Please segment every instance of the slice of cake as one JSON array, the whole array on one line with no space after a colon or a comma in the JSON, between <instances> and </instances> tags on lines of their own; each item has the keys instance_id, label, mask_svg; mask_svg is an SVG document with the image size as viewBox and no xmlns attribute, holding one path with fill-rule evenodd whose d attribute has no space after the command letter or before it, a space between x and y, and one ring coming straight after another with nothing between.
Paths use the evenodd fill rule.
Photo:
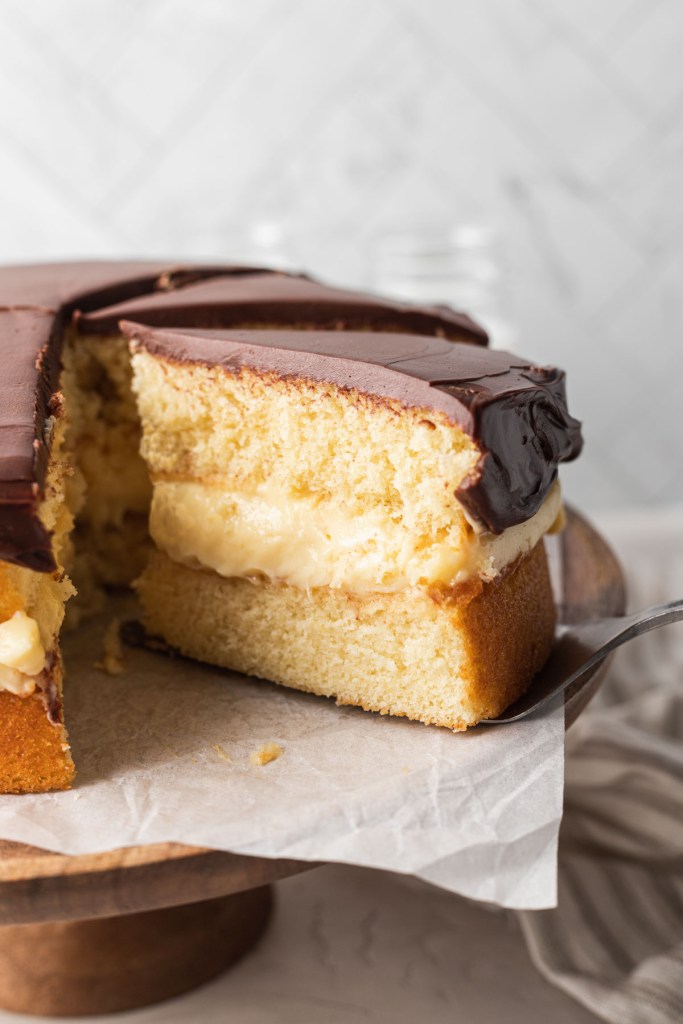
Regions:
<instances>
[{"instance_id":1,"label":"slice of cake","mask_svg":"<svg viewBox=\"0 0 683 1024\"><path fill-rule=\"evenodd\" d=\"M342 332L161 330L122 324L132 343L134 383L143 429L143 452L153 484L150 531L157 548L137 585L147 629L187 655L353 705L459 730L498 713L520 695L548 655L554 629L554 609L541 537L562 517L556 465L578 449L578 427L566 414L562 373L533 367L508 354L423 336Z\"/></svg>"},{"instance_id":2,"label":"slice of cake","mask_svg":"<svg viewBox=\"0 0 683 1024\"><path fill-rule=\"evenodd\" d=\"M70 558L69 535L74 521L65 497L69 468L64 449L64 423L61 399L42 383L56 371L48 356L53 340L53 315L46 311L4 309L0 311L0 362L2 366L0 419L0 793L35 788L62 788L70 782L74 771L63 726L61 706L62 670L58 639L64 616L64 604L74 592L63 566Z\"/></svg>"},{"instance_id":3,"label":"slice of cake","mask_svg":"<svg viewBox=\"0 0 683 1024\"><path fill-rule=\"evenodd\" d=\"M195 657L377 710L463 728L514 699L546 655L554 620L541 537L562 516L556 465L579 452L578 426L566 413L562 376L485 349L486 334L465 316L442 307L420 308L325 286L308 278L249 268L122 262L0 268L0 728L0 793L68 787L74 771L64 727L59 633L75 579L82 608L91 610L100 584L127 584L145 567L139 581L148 630Z\"/></svg>"}]
</instances>

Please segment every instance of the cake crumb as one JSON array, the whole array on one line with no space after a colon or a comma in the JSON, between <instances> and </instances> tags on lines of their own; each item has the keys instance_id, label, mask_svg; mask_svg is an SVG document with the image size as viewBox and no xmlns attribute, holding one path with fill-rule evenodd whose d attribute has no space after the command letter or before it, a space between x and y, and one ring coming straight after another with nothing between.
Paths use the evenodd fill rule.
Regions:
<instances>
[{"instance_id":1,"label":"cake crumb","mask_svg":"<svg viewBox=\"0 0 683 1024\"><path fill-rule=\"evenodd\" d=\"M113 618L106 630L103 639L102 659L95 663L95 668L99 669L112 676L121 675L125 670L124 654L120 636L120 622L119 618Z\"/></svg>"},{"instance_id":2,"label":"cake crumb","mask_svg":"<svg viewBox=\"0 0 683 1024\"><path fill-rule=\"evenodd\" d=\"M223 760L229 763L232 763L232 759L230 756L220 744L216 743L212 745L213 749L221 760Z\"/></svg>"},{"instance_id":3,"label":"cake crumb","mask_svg":"<svg viewBox=\"0 0 683 1024\"><path fill-rule=\"evenodd\" d=\"M263 766L280 757L284 753L283 749L279 744L270 742L264 745L257 750L250 753L250 761L253 766Z\"/></svg>"}]
</instances>

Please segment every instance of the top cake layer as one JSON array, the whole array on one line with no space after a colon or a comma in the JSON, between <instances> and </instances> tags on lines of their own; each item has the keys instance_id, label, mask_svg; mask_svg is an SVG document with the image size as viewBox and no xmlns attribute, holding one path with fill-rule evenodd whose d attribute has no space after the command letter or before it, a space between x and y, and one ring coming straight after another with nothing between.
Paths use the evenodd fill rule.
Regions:
<instances>
[{"instance_id":1,"label":"top cake layer","mask_svg":"<svg viewBox=\"0 0 683 1024\"><path fill-rule=\"evenodd\" d=\"M578 424L567 414L562 372L542 369L482 349L453 346L446 338L484 347L487 334L465 315L443 307L418 307L328 287L308 278L252 268L128 263L63 264L0 269L0 358L4 370L0 382L0 559L47 573L55 568L50 535L39 516L52 433L52 417L58 407L61 344L66 324L73 322L82 334L112 334L122 319L148 326L147 343L151 345L158 327L184 328L183 336L164 334L164 344L179 358L225 358L225 339L207 336L207 330L240 327L278 328L278 342L267 346L271 352L289 352L283 372L322 376L330 371L330 355L345 381L342 386L415 404L442 409L445 401L460 425L481 443L481 469L463 502L474 520L494 532L531 517L551 487L559 460L575 457L581 445ZM454 362L456 351L470 353L458 372ZM291 344L286 328L308 331ZM224 347L209 357L207 347L218 343ZM449 392L457 385L457 402Z\"/></svg>"},{"instance_id":2,"label":"top cake layer","mask_svg":"<svg viewBox=\"0 0 683 1024\"><path fill-rule=\"evenodd\" d=\"M396 400L406 407L442 413L474 441L480 454L476 465L454 494L475 524L496 535L529 519L538 512L557 475L558 463L578 456L581 446L580 424L567 413L564 372L555 368L540 368L504 351L493 351L440 338L403 334L329 331L197 330L172 331L143 327L123 321L121 328L137 347L175 362L213 364L234 373L247 368L287 378L324 382L374 398Z\"/></svg>"}]
</instances>

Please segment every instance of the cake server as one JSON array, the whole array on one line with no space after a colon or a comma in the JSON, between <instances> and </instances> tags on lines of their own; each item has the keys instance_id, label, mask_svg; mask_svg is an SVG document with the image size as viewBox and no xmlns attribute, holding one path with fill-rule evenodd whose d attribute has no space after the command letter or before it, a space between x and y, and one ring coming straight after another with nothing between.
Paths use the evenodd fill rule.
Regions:
<instances>
[{"instance_id":1,"label":"cake server","mask_svg":"<svg viewBox=\"0 0 683 1024\"><path fill-rule=\"evenodd\" d=\"M536 675L527 693L494 719L484 719L481 724L501 724L525 718L543 707L556 695L579 683L584 675L617 648L636 637L666 625L683 619L683 597L665 604L653 606L629 615L591 620L571 625L559 625L556 630L555 641L549 658L542 670Z\"/></svg>"}]
</instances>

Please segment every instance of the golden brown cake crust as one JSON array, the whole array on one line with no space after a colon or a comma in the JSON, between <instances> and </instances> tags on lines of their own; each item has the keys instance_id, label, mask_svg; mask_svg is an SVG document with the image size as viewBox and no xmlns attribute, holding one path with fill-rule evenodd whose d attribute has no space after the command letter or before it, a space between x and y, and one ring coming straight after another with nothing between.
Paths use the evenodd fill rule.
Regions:
<instances>
[{"instance_id":1,"label":"golden brown cake crust","mask_svg":"<svg viewBox=\"0 0 683 1024\"><path fill-rule=\"evenodd\" d=\"M39 693L24 699L3 690L0 694L0 749L2 753L0 760L0 793L10 793L43 792L69 788L74 776L74 766L70 755L64 726L52 724L47 716L44 702Z\"/></svg>"},{"instance_id":2,"label":"golden brown cake crust","mask_svg":"<svg viewBox=\"0 0 683 1024\"><path fill-rule=\"evenodd\" d=\"M553 641L556 616L544 545L540 542L528 556L522 559L507 572L485 586L467 603L462 603L458 609L456 621L466 639L467 659L469 666L469 698L479 717L495 717L523 694L534 674L539 671L549 656Z\"/></svg>"}]
</instances>

